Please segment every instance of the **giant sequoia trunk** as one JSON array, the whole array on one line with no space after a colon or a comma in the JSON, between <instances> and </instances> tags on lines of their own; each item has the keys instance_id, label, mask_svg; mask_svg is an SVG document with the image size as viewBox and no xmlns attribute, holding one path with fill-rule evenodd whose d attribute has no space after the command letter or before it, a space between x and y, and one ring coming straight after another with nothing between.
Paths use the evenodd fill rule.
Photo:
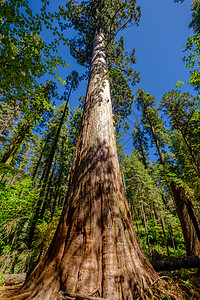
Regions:
<instances>
[{"instance_id":1,"label":"giant sequoia trunk","mask_svg":"<svg viewBox=\"0 0 200 300\"><path fill-rule=\"evenodd\" d=\"M95 40L85 107L82 122L82 127L77 144L76 155L71 175L66 201L55 236L45 256L29 277L18 293L22 299L58 299L58 294L61 290L68 293L78 293L84 295L90 294L95 290L97 296L112 300L121 300L142 299L143 290L147 289L158 277L148 260L144 255L138 243L133 227L129 210L123 189L117 154L109 85L106 75L106 56L102 33L98 33Z\"/></svg>"}]
</instances>

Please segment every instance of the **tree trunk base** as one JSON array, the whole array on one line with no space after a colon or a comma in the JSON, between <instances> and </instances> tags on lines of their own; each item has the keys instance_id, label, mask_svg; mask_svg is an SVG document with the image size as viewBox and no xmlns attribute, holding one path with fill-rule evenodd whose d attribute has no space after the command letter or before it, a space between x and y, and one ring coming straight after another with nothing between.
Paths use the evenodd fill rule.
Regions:
<instances>
[{"instance_id":1,"label":"tree trunk base","mask_svg":"<svg viewBox=\"0 0 200 300\"><path fill-rule=\"evenodd\" d=\"M141 296L133 298L135 300L141 300L152 299L157 300L164 299L183 300L190 299L192 295L186 293L184 289L180 289L182 288L179 284L174 282L170 277L162 276L164 277L158 277ZM31 295L33 290L23 293L22 289L22 285L14 286L10 286L0 287L0 300L18 300L39 299L46 300L46 298L35 297L33 299ZM76 293L68 293L61 291L58 292L56 296L54 293L54 299L61 300L84 300L82 299L89 300L116 300L113 298L103 298L98 296L98 290L94 291L94 292L87 295ZM198 295L197 297L192 299L196 300L199 299ZM163 280L166 278L167 281ZM125 299L127 298L122 298Z\"/></svg>"},{"instance_id":2,"label":"tree trunk base","mask_svg":"<svg viewBox=\"0 0 200 300\"><path fill-rule=\"evenodd\" d=\"M32 292L29 292L21 294L20 291L21 288L23 284L17 284L19 285L8 286L0 287L0 300L9 300L7 299L14 300L20 300L24 299L24 300L28 298L31 293Z\"/></svg>"}]
</instances>

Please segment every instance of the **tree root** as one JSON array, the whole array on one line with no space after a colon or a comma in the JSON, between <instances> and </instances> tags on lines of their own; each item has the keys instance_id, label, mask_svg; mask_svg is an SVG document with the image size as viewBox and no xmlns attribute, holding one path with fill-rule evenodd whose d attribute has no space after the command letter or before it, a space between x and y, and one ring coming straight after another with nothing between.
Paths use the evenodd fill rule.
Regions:
<instances>
[{"instance_id":1,"label":"tree root","mask_svg":"<svg viewBox=\"0 0 200 300\"><path fill-rule=\"evenodd\" d=\"M151 285L151 287L155 285L159 280L165 279L169 279L173 281L171 277L166 276L162 276L160 277L154 281Z\"/></svg>"},{"instance_id":2,"label":"tree root","mask_svg":"<svg viewBox=\"0 0 200 300\"><path fill-rule=\"evenodd\" d=\"M6 286L10 286L18 284L24 283L24 282L26 278L26 273L21 273L19 274L5 274L2 278L3 282L4 280L4 285Z\"/></svg>"},{"instance_id":3,"label":"tree root","mask_svg":"<svg viewBox=\"0 0 200 300\"><path fill-rule=\"evenodd\" d=\"M71 293L67 293L67 292L60 291L59 294L60 299L66 299L77 300L75 299L79 300L83 299L92 300L109 300L104 298L99 297L95 297L91 296L91 294L95 294L98 290L99 289L95 289L93 292L88 295L84 295L76 293L75 294Z\"/></svg>"},{"instance_id":4,"label":"tree root","mask_svg":"<svg viewBox=\"0 0 200 300\"><path fill-rule=\"evenodd\" d=\"M173 279L167 276L161 276L153 282L149 288L144 295L148 300L150 295L150 299L157 299L155 300L163 299L163 296L167 296L171 299L176 300L182 300L186 299L181 290L173 280ZM172 281L172 283L169 287L169 283L164 280L165 279L167 279ZM159 283L160 279L162 281Z\"/></svg>"}]
</instances>

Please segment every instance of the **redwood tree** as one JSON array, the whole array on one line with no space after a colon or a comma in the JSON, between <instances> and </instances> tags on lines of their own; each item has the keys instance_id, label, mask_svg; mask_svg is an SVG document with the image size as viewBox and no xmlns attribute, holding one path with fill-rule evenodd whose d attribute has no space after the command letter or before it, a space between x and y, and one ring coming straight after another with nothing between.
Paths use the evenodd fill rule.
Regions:
<instances>
[{"instance_id":1,"label":"redwood tree","mask_svg":"<svg viewBox=\"0 0 200 300\"><path fill-rule=\"evenodd\" d=\"M113 46L111 41L116 33L138 17L134 1L95 1L85 1L75 7L74 1L68 2L68 16L75 28L82 32L82 39L78 42L86 42L89 52L84 52L86 58L90 51L92 55L88 86L81 128L76 149L76 154L71 174L69 186L64 207L59 224L52 242L45 256L28 278L22 288L17 292L16 297L23 299L59 299L60 290L75 299L91 299L97 296L103 299L142 299L144 291L148 289L159 278L142 251L138 243L133 227L130 213L123 189L117 154L116 143L109 83L107 73L106 49L104 44ZM93 49L92 54L87 42L93 35ZM81 297L72 295L81 293ZM14 294L11 299L15 299Z\"/></svg>"}]
</instances>

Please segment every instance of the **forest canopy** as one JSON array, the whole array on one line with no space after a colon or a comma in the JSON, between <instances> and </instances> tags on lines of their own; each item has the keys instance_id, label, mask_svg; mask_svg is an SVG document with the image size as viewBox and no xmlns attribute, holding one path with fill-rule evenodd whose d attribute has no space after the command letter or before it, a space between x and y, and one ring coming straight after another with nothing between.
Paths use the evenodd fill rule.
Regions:
<instances>
[{"instance_id":1,"label":"forest canopy","mask_svg":"<svg viewBox=\"0 0 200 300\"><path fill-rule=\"evenodd\" d=\"M21 289L33 296L49 297L50 290L43 275L48 270L56 291L69 298L79 299L78 294L92 287L95 291L92 295L87 290L87 296L106 297L126 295L128 300L159 292L155 284L160 280L148 261L154 265L155 261L196 257L199 265L200 247L200 226L199 222L200 196L200 102L199 98L200 0L193 0L191 8L191 22L187 24L194 32L187 38L182 54L182 64L191 71L187 79L190 87L180 81L158 99L147 90L137 86L144 76L137 69L137 51L132 37L142 17L142 8L133 0L66 1L66 3L41 0L38 11L28 0L0 0L0 7L0 209L0 285L4 285L4 274L31 274ZM198 299L199 294L193 285L200 289L199 270L195 269L193 278L189 277L191 271L183 259L183 266L173 273L180 285L187 286L182 294ZM131 50L127 51L125 32L132 29ZM162 289L157 299L165 294L169 297L168 286L161 283ZM127 264L130 258L130 269L126 269L123 281L118 273ZM68 291L70 278L77 274L77 284ZM54 258L58 263L61 279L53 272ZM133 271L134 258L139 260L140 270ZM69 255L74 265L66 259L66 268L61 258ZM118 279L114 280L111 274L112 262L115 275ZM95 287L101 280L103 286L101 291ZM77 62L74 69L70 65L73 57ZM123 139L131 144L127 152ZM95 275L93 279L88 275L90 268ZM61 58L60 52L63 47L67 49ZM101 258L95 259L91 248ZM130 123L133 113L138 117ZM130 281L134 283L128 289L126 285ZM172 293L177 300L177 294L173 289ZM59 70L63 66L65 76ZM36 291L32 291L32 280ZM87 82L87 91L83 87ZM80 271L75 270L79 264Z\"/></svg>"}]
</instances>

